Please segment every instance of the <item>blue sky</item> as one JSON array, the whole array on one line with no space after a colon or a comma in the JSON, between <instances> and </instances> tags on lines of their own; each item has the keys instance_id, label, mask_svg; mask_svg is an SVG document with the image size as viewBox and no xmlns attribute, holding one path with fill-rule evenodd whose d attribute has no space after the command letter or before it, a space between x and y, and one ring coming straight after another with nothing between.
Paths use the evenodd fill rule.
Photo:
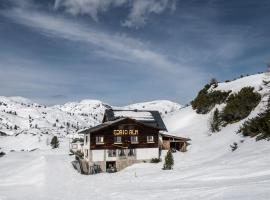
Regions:
<instances>
[{"instance_id":1,"label":"blue sky","mask_svg":"<svg viewBox=\"0 0 270 200\"><path fill-rule=\"evenodd\" d=\"M84 99L98 99L114 105L124 105L137 102L161 99L167 99L183 104L187 103L194 98L199 89L213 77L221 81L234 78L244 74L251 74L266 70L266 64L270 59L270 1L266 0L255 1L251 0L115 0L50 0L46 1L30 0L0 0L0 91L2 96L23 96L45 104L55 104Z\"/></svg>"}]
</instances>

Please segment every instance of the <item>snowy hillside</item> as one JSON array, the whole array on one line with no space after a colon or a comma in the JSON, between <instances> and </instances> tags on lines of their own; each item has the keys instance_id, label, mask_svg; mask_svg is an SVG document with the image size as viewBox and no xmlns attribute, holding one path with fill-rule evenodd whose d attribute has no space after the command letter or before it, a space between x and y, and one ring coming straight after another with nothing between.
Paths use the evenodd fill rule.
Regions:
<instances>
[{"instance_id":1,"label":"snowy hillside","mask_svg":"<svg viewBox=\"0 0 270 200\"><path fill-rule=\"evenodd\" d=\"M161 114L162 117L170 113L180 110L182 107L182 106L176 103L166 100L160 100L156 101L146 102L133 104L123 107L124 109L128 109L133 110L131 109L146 110L158 110Z\"/></svg>"},{"instance_id":2,"label":"snowy hillside","mask_svg":"<svg viewBox=\"0 0 270 200\"><path fill-rule=\"evenodd\" d=\"M220 83L215 90L231 90L237 93L242 87L253 86L263 97L260 103L250 114L247 118L222 128L220 132L214 133L209 132L209 122L212 117L213 110L207 114L198 114L190 106L166 115L164 121L170 133L191 138L191 144L188 148L188 153L173 153L175 164L173 171L162 170L162 164L144 163L136 164L120 172L112 174L104 173L91 176L84 176L77 173L70 164L72 158L67 155L68 147L68 142L66 138L61 138L61 148L57 150L39 150L32 152L12 152L1 158L0 167L0 199L79 199L83 200L90 199L152 199L195 200L199 199L208 200L268 200L270 195L270 173L269 169L270 157L270 142L265 140L257 141L253 138L245 137L235 133L244 121L255 116L259 113L264 111L269 92L268 88L263 85L264 75L254 75L226 83ZM238 142L238 149L232 152L230 145ZM33 196L33 188L37 192ZM218 105L215 107L224 107L224 105ZM14 191L21 191L15 194Z\"/></svg>"},{"instance_id":3,"label":"snowy hillside","mask_svg":"<svg viewBox=\"0 0 270 200\"><path fill-rule=\"evenodd\" d=\"M15 137L0 138L0 148L11 150L30 150L36 148L41 148L46 147L45 143L54 135L56 134L62 137L75 134L77 130L94 126L101 123L105 109L112 107L98 100L83 100L79 102L70 102L63 105L57 105L49 107L35 103L28 99L21 97L0 97L0 131L2 135L12 135ZM168 113L179 109L181 106L175 103L168 101L156 101L152 102L141 103L121 108L122 109L136 109L157 110L164 116Z\"/></svg>"},{"instance_id":4,"label":"snowy hillside","mask_svg":"<svg viewBox=\"0 0 270 200\"><path fill-rule=\"evenodd\" d=\"M0 130L5 133L11 135L23 132L44 133L49 132L59 132L59 134L66 134L68 130L71 134L81 127L86 127L95 125L101 122L101 116L105 109L105 105L98 101L84 101L77 103L70 103L60 106L47 107L43 105L40 105L29 100L21 97L0 97Z\"/></svg>"}]
</instances>

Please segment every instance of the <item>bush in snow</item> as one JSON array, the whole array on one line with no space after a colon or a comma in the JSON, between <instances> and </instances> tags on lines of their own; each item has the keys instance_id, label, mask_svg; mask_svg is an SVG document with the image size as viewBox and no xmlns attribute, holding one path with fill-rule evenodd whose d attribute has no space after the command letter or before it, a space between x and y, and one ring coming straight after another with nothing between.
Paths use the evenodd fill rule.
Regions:
<instances>
[{"instance_id":1,"label":"bush in snow","mask_svg":"<svg viewBox=\"0 0 270 200\"><path fill-rule=\"evenodd\" d=\"M2 157L7 154L4 152L0 152L0 157Z\"/></svg>"},{"instance_id":2,"label":"bush in snow","mask_svg":"<svg viewBox=\"0 0 270 200\"><path fill-rule=\"evenodd\" d=\"M207 91L210 89L211 85L207 84L198 94L196 98L191 102L192 107L196 110L197 113L202 114L207 114L216 104L220 104L225 102L231 91L226 92L218 91L219 90Z\"/></svg>"},{"instance_id":3,"label":"bush in snow","mask_svg":"<svg viewBox=\"0 0 270 200\"><path fill-rule=\"evenodd\" d=\"M231 94L226 102L227 103L222 113L222 120L226 122L227 123L232 123L237 122L247 117L250 113L259 103L261 99L261 97L259 93L255 92L253 87L245 87L240 90L237 94Z\"/></svg>"},{"instance_id":4,"label":"bush in snow","mask_svg":"<svg viewBox=\"0 0 270 200\"><path fill-rule=\"evenodd\" d=\"M270 99L269 97L267 108L265 112L258 114L258 116L245 122L241 128L240 127L239 133L241 133L245 136L255 137L256 135L256 140L269 139L270 137Z\"/></svg>"},{"instance_id":5,"label":"bush in snow","mask_svg":"<svg viewBox=\"0 0 270 200\"><path fill-rule=\"evenodd\" d=\"M218 82L216 78L212 78L210 82L210 85L213 85L214 88L218 87Z\"/></svg>"},{"instance_id":6,"label":"bush in snow","mask_svg":"<svg viewBox=\"0 0 270 200\"><path fill-rule=\"evenodd\" d=\"M159 158L152 158L150 162L153 163L157 163L161 162L161 159Z\"/></svg>"},{"instance_id":7,"label":"bush in snow","mask_svg":"<svg viewBox=\"0 0 270 200\"><path fill-rule=\"evenodd\" d=\"M57 137L58 136L54 136L51 141L51 143L50 143L52 148L54 149L59 147L59 141Z\"/></svg>"},{"instance_id":8,"label":"bush in snow","mask_svg":"<svg viewBox=\"0 0 270 200\"><path fill-rule=\"evenodd\" d=\"M169 170L173 169L174 161L172 152L169 150L167 153L166 157L165 155L165 161L163 166L163 170Z\"/></svg>"},{"instance_id":9,"label":"bush in snow","mask_svg":"<svg viewBox=\"0 0 270 200\"><path fill-rule=\"evenodd\" d=\"M211 132L218 132L220 131L221 119L220 114L218 109L217 108L214 112L212 120L210 126Z\"/></svg>"}]
</instances>

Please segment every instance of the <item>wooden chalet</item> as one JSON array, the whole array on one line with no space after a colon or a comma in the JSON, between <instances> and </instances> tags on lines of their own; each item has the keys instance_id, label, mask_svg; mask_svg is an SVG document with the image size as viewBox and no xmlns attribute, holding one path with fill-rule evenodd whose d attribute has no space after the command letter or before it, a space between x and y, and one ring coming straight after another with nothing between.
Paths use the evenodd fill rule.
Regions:
<instances>
[{"instance_id":1,"label":"wooden chalet","mask_svg":"<svg viewBox=\"0 0 270 200\"><path fill-rule=\"evenodd\" d=\"M84 148L83 146L84 155L83 159L87 166L83 168L89 169L84 173L91 173L97 169L110 172L118 171L132 164L144 161L144 162L148 162L152 159L159 159L161 154L162 149L173 149L181 151L186 151L187 141L190 139L170 135L167 133L167 129L158 111L121 110L117 110L107 109L104 116L103 123L94 127L80 131L80 133L84 134Z\"/></svg>"}]
</instances>

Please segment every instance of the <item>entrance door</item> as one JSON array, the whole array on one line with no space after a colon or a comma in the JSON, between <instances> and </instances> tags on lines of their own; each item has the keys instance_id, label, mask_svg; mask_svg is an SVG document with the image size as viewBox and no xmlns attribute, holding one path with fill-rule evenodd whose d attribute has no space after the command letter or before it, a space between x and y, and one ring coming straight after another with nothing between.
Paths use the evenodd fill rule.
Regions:
<instances>
[{"instance_id":1,"label":"entrance door","mask_svg":"<svg viewBox=\"0 0 270 200\"><path fill-rule=\"evenodd\" d=\"M170 142L170 148L172 151L173 152L180 151L181 147L180 148L180 143L178 142Z\"/></svg>"},{"instance_id":2,"label":"entrance door","mask_svg":"<svg viewBox=\"0 0 270 200\"><path fill-rule=\"evenodd\" d=\"M116 166L116 161L107 161L106 164L106 171L109 173L113 173L117 171Z\"/></svg>"}]
</instances>

